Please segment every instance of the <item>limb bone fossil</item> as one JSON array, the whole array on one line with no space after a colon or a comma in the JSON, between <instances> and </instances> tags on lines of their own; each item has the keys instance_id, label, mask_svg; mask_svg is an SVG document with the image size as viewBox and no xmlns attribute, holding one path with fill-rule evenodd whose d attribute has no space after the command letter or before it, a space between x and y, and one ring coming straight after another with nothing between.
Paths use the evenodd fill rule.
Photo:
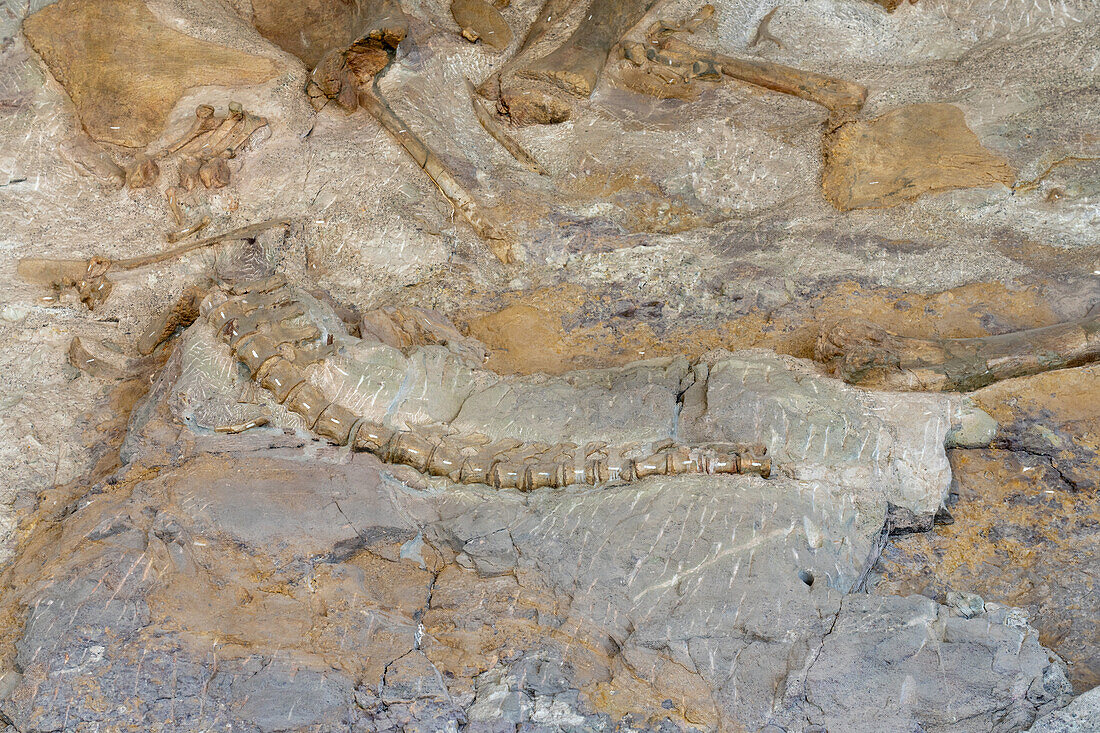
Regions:
<instances>
[{"instance_id":1,"label":"limb bone fossil","mask_svg":"<svg viewBox=\"0 0 1100 733\"><path fill-rule=\"evenodd\" d=\"M253 238L268 229L289 224L288 220L274 219L229 231L154 254L114 260L97 255L85 260L34 258L22 258L17 265L17 274L25 281L50 287L58 293L63 289L74 288L83 302L92 310L105 301L114 286L106 276L109 270L130 270L175 259L196 250L213 246L225 241Z\"/></svg>"},{"instance_id":2,"label":"limb bone fossil","mask_svg":"<svg viewBox=\"0 0 1100 733\"><path fill-rule=\"evenodd\" d=\"M970 391L1000 380L1080 365L1100 359L1100 308L1078 321L992 336L960 339L922 339L901 337L866 322L840 323L824 330L816 344L815 359L826 364L835 376L860 386L891 390Z\"/></svg>"},{"instance_id":3,"label":"limb bone fossil","mask_svg":"<svg viewBox=\"0 0 1100 733\"><path fill-rule=\"evenodd\" d=\"M312 322L300 320L307 310L281 276L273 276L223 292L215 292L204 304L206 322L228 345L237 360L244 364L252 381L266 389L275 400L300 417L312 432L331 443L373 453L386 462L409 466L422 473L447 478L455 482L524 490L580 484L593 485L636 480L650 475L692 473L753 473L767 477L771 469L763 446L722 444L696 447L664 444L644 448L591 443L586 445L527 443L506 438L491 444L486 436L447 434L428 427L396 431L356 414L309 381L310 370L320 368L335 347L321 342L321 330Z\"/></svg>"},{"instance_id":4,"label":"limb bone fossil","mask_svg":"<svg viewBox=\"0 0 1100 733\"><path fill-rule=\"evenodd\" d=\"M665 58L686 66L696 63L710 64L729 77L774 91L795 96L820 104L833 112L854 113L861 109L866 99L868 89L855 83L783 65L757 59L745 59L702 50L670 34L653 40L657 49Z\"/></svg>"},{"instance_id":5,"label":"limb bone fossil","mask_svg":"<svg viewBox=\"0 0 1100 733\"><path fill-rule=\"evenodd\" d=\"M465 218L484 241L495 256L504 264L512 261L511 245L502 230L481 208L472 195L468 193L434 151L430 148L383 102L374 84L374 92L364 91L359 94L359 104L371 114L398 142L429 177L442 193Z\"/></svg>"}]
</instances>

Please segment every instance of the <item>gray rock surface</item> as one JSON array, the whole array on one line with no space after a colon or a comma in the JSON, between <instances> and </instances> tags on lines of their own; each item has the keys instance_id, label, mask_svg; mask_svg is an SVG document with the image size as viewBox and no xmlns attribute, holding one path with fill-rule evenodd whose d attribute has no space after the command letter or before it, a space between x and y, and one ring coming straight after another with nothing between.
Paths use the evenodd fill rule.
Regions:
<instances>
[{"instance_id":1,"label":"gray rock surface","mask_svg":"<svg viewBox=\"0 0 1100 733\"><path fill-rule=\"evenodd\" d=\"M750 350L733 354L713 354L694 367L694 381L684 394L679 434L687 441L726 440L760 440L767 446L774 462L796 478L826 480L843 484L851 492L876 491L892 503L918 513L935 513L947 495L951 471L943 448L953 412L951 398L942 395L881 393L854 388L834 379L822 378L812 364L764 350Z\"/></svg>"},{"instance_id":2,"label":"gray rock surface","mask_svg":"<svg viewBox=\"0 0 1100 733\"><path fill-rule=\"evenodd\" d=\"M15 638L1 712L20 730L63 730L139 724L147 730L492 730L614 729L673 730L779 726L786 730L874 730L884 714L901 729L940 731L1018 730L1062 700L1064 676L1018 613L1001 608L967 621L922 597L882 599L850 593L876 549L886 503L857 500L839 484L790 478L679 476L608 488L518 492L474 487L416 490L396 480L369 454L345 454L288 437L279 448L262 434L212 437L164 427L165 407L152 405L133 429L144 431L144 457L88 493L41 503L32 516L38 527L1 577Z\"/></svg>"},{"instance_id":3,"label":"gray rock surface","mask_svg":"<svg viewBox=\"0 0 1100 733\"><path fill-rule=\"evenodd\" d=\"M1093 733L1100 730L1100 688L1095 688L1074 699L1070 704L1043 717L1037 721L1028 729L1028 733Z\"/></svg>"}]
</instances>

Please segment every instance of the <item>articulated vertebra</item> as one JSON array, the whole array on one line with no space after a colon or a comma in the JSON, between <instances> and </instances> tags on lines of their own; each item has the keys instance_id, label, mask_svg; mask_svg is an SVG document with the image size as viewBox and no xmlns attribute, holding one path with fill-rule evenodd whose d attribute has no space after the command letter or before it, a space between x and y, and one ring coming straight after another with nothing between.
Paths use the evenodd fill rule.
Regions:
<instances>
[{"instance_id":1,"label":"articulated vertebra","mask_svg":"<svg viewBox=\"0 0 1100 733\"><path fill-rule=\"evenodd\" d=\"M443 435L427 429L395 430L365 419L327 397L324 392L309 382L305 368L328 357L333 347L320 342L321 330L311 324L293 325L294 320L307 313L280 275L234 288L225 301L211 308L205 318L248 370L252 380L267 390L276 401L303 419L310 431L337 445L373 453L385 462L406 465L429 475L449 478L455 482L524 490L580 484L593 485L636 480L647 476L693 473L719 474L752 473L767 477L771 468L763 445L718 444L698 447L664 444L652 447L652 454L637 459L623 456L628 450L593 442L586 445L533 443L505 439L490 444L484 436Z\"/></svg>"}]
</instances>

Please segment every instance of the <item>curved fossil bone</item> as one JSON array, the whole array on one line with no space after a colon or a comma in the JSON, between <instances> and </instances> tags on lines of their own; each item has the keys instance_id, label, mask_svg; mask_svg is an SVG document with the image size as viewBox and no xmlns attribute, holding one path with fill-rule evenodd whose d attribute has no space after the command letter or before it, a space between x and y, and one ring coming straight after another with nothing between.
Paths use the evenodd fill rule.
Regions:
<instances>
[{"instance_id":1,"label":"curved fossil bone","mask_svg":"<svg viewBox=\"0 0 1100 733\"><path fill-rule=\"evenodd\" d=\"M302 418L312 432L330 442L373 453L386 462L409 466L420 472L458 482L485 484L498 488L514 488L523 491L576 484L600 485L612 482L633 481L647 476L687 473L751 473L767 477L771 467L764 446L724 444L701 446L622 446L525 443L509 439L490 444L473 436L451 435L426 427L396 431L355 414L309 381L303 364L328 356L326 345L317 353L308 342L321 334L316 327L293 325L301 312L289 287L272 289L272 281L264 280L252 287L245 285L209 311L206 318L248 370L252 380L268 390L274 399Z\"/></svg>"}]
</instances>

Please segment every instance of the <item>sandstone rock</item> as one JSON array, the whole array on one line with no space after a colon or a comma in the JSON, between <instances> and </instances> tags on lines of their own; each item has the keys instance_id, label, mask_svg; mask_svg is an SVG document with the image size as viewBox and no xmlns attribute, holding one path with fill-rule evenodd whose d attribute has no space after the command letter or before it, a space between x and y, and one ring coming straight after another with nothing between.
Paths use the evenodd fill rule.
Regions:
<instances>
[{"instance_id":1,"label":"sandstone rock","mask_svg":"<svg viewBox=\"0 0 1100 733\"><path fill-rule=\"evenodd\" d=\"M883 515L861 510L842 486L784 478L679 476L601 490L538 491L526 495L468 487L419 492L393 480L372 456L303 458L299 448L274 448L264 435L211 438L178 432L142 454L163 464L134 464L86 495L40 505L16 558L1 575L7 632L0 642L10 682L0 709L20 730L136 724L151 730L221 728L250 731L449 729L466 721L491 731L499 720L515 725L607 729L624 720L637 730L759 728L770 721L801 732L818 723L872 721L884 711L901 727L957 731L992 729L1006 709L1023 725L1057 702L1059 673L1026 625L1003 609L967 622L926 599L848 596L876 542ZM155 440L154 417L138 428Z\"/></svg>"},{"instance_id":2,"label":"sandstone rock","mask_svg":"<svg viewBox=\"0 0 1100 733\"><path fill-rule=\"evenodd\" d=\"M1013 184L1014 172L1004 159L984 148L966 124L961 109L949 104L919 104L900 107L872 120L846 122L825 135L823 141L825 161L822 186L826 198L840 210L894 206L926 194L954 189Z\"/></svg>"},{"instance_id":3,"label":"sandstone rock","mask_svg":"<svg viewBox=\"0 0 1100 733\"><path fill-rule=\"evenodd\" d=\"M278 69L273 61L185 35L163 24L141 0L61 0L28 17L22 27L27 39L71 97L85 129L94 140L132 147L143 147L159 135L173 106L188 88L209 85L254 85L272 78Z\"/></svg>"},{"instance_id":4,"label":"sandstone rock","mask_svg":"<svg viewBox=\"0 0 1100 733\"><path fill-rule=\"evenodd\" d=\"M639 361L618 369L574 371L560 377L534 376L501 381L466 400L453 424L460 429L484 433L497 438L510 436L526 441L586 443L592 441L603 441L614 444L633 442L656 442L674 438L680 381L688 372L687 360L681 357Z\"/></svg>"},{"instance_id":5,"label":"sandstone rock","mask_svg":"<svg viewBox=\"0 0 1100 733\"><path fill-rule=\"evenodd\" d=\"M1100 378L1100 365L1090 365L1010 380L984 388L972 394L973 400L991 414L1000 424L996 438L999 444L1011 449L1048 457L1058 472L1074 486L1083 490L1100 489L1100 401L1097 397L1097 385Z\"/></svg>"}]
</instances>

